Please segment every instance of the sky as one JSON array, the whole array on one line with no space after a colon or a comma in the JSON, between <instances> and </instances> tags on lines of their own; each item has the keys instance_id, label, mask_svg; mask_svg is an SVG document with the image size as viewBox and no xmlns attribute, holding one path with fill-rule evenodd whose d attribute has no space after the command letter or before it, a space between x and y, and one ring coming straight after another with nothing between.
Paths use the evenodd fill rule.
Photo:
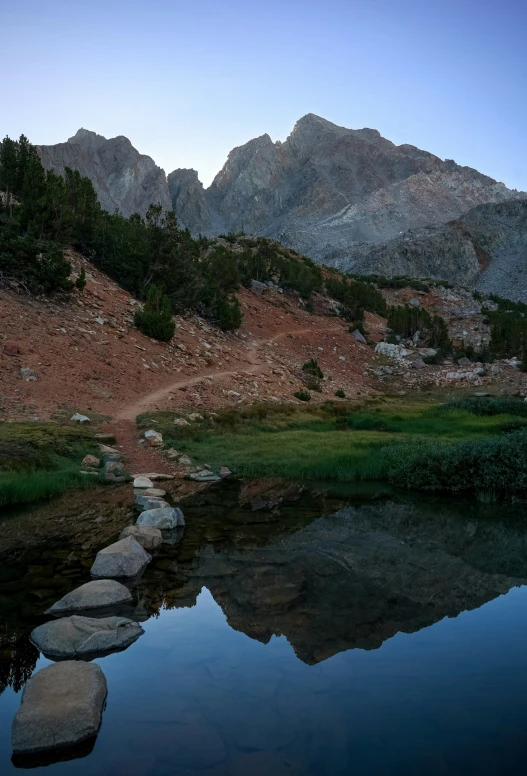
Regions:
<instances>
[{"instance_id":1,"label":"sky","mask_svg":"<svg viewBox=\"0 0 527 776\"><path fill-rule=\"evenodd\" d=\"M231 149L267 132L274 140L285 140L298 119L310 112L349 128L373 127L396 144L407 143L480 170L513 188L527 190L527 0L255 0L0 0L0 23L2 43L2 93L0 104L0 136L17 137L24 132L35 145L63 142L83 126L107 137L126 135L140 152L150 155L168 173L179 167L193 167L207 186L224 163Z\"/></svg>"}]
</instances>

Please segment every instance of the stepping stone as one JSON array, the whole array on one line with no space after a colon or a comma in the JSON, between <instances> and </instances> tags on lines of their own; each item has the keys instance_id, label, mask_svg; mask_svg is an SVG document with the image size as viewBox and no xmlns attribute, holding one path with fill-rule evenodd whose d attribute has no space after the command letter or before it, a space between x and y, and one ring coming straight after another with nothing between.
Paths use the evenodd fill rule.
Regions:
<instances>
[{"instance_id":1,"label":"stepping stone","mask_svg":"<svg viewBox=\"0 0 527 776\"><path fill-rule=\"evenodd\" d=\"M160 508L170 508L170 505L160 497L152 497L136 496L136 507L141 511L152 509Z\"/></svg>"},{"instance_id":2,"label":"stepping stone","mask_svg":"<svg viewBox=\"0 0 527 776\"><path fill-rule=\"evenodd\" d=\"M103 708L107 693L107 682L101 669L97 664L78 661L66 661L47 666L33 675L25 685L20 707L14 718L12 728L12 744L14 753L28 753L70 746L96 735L100 726Z\"/></svg>"},{"instance_id":3,"label":"stepping stone","mask_svg":"<svg viewBox=\"0 0 527 776\"><path fill-rule=\"evenodd\" d=\"M221 480L221 477L211 472L207 471L200 471L187 475L187 479L198 482L216 482Z\"/></svg>"},{"instance_id":4,"label":"stepping stone","mask_svg":"<svg viewBox=\"0 0 527 776\"><path fill-rule=\"evenodd\" d=\"M134 477L133 486L135 488L153 488L153 483L151 479L145 476L139 475Z\"/></svg>"},{"instance_id":5,"label":"stepping stone","mask_svg":"<svg viewBox=\"0 0 527 776\"><path fill-rule=\"evenodd\" d=\"M140 526L135 525L125 527L121 533L119 538L122 539L132 535L142 547L147 550L152 550L157 548L162 542L162 534L160 529L150 526Z\"/></svg>"},{"instance_id":6,"label":"stepping stone","mask_svg":"<svg viewBox=\"0 0 527 776\"><path fill-rule=\"evenodd\" d=\"M164 497L166 494L166 490L155 488L138 489L135 495L139 495L153 497Z\"/></svg>"},{"instance_id":7,"label":"stepping stone","mask_svg":"<svg viewBox=\"0 0 527 776\"><path fill-rule=\"evenodd\" d=\"M183 513L179 508L158 508L144 511L139 517L136 523L139 526L151 526L163 530L176 528L178 526L184 526L185 524Z\"/></svg>"},{"instance_id":8,"label":"stepping stone","mask_svg":"<svg viewBox=\"0 0 527 776\"><path fill-rule=\"evenodd\" d=\"M129 589L117 581L108 579L101 579L86 583L67 594L46 611L46 614L57 614L76 611L88 610L116 605L132 601L133 597Z\"/></svg>"},{"instance_id":9,"label":"stepping stone","mask_svg":"<svg viewBox=\"0 0 527 776\"><path fill-rule=\"evenodd\" d=\"M100 578L125 577L133 577L140 573L150 561L151 557L136 540L133 536L129 536L112 544L98 552L94 563L91 568L92 576Z\"/></svg>"},{"instance_id":10,"label":"stepping stone","mask_svg":"<svg viewBox=\"0 0 527 776\"><path fill-rule=\"evenodd\" d=\"M62 658L72 659L76 657L99 656L115 651L124 650L138 638L144 631L137 623L132 620L120 617L94 618L73 615L57 620L53 620L34 629L31 634L31 641L44 655L53 659Z\"/></svg>"}]
</instances>

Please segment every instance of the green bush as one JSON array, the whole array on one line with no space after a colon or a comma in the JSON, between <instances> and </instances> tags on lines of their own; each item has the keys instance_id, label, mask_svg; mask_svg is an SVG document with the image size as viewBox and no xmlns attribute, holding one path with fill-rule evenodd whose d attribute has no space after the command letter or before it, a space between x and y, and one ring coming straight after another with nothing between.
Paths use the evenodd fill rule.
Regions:
<instances>
[{"instance_id":1,"label":"green bush","mask_svg":"<svg viewBox=\"0 0 527 776\"><path fill-rule=\"evenodd\" d=\"M457 410L469 412L475 415L484 416L491 416L503 414L513 415L523 417L527 417L527 403L521 399L513 397L464 397L462 398L454 399L440 406L437 411L444 411Z\"/></svg>"},{"instance_id":2,"label":"green bush","mask_svg":"<svg viewBox=\"0 0 527 776\"><path fill-rule=\"evenodd\" d=\"M340 303L340 314L346 321L363 321L365 310L386 317L387 313L387 307L384 297L373 285L357 280L342 278L328 277L325 281L326 290L329 295Z\"/></svg>"},{"instance_id":3,"label":"green bush","mask_svg":"<svg viewBox=\"0 0 527 776\"><path fill-rule=\"evenodd\" d=\"M305 385L307 389L312 391L321 392L322 390L321 380L317 376L313 374L308 374L308 375L305 381Z\"/></svg>"},{"instance_id":4,"label":"green bush","mask_svg":"<svg viewBox=\"0 0 527 776\"><path fill-rule=\"evenodd\" d=\"M421 307L414 307L410 305L404 306L394 306L389 309L387 324L394 334L399 335L404 338L411 338L419 331L421 340L427 345L434 348L440 349L445 353L451 352L452 346L445 321L441 316L436 315L432 316L428 311Z\"/></svg>"},{"instance_id":5,"label":"green bush","mask_svg":"<svg viewBox=\"0 0 527 776\"><path fill-rule=\"evenodd\" d=\"M301 389L293 394L295 398L296 398L301 401L306 402L310 401L311 399L311 395L307 390Z\"/></svg>"},{"instance_id":6,"label":"green bush","mask_svg":"<svg viewBox=\"0 0 527 776\"><path fill-rule=\"evenodd\" d=\"M302 371L307 372L320 379L323 379L323 373L316 359L311 359L304 363L302 367Z\"/></svg>"},{"instance_id":7,"label":"green bush","mask_svg":"<svg viewBox=\"0 0 527 776\"><path fill-rule=\"evenodd\" d=\"M162 341L168 341L173 337L175 330L175 325L172 318L172 309L170 300L163 290L155 285L151 285L148 291L144 309L136 311L134 318L134 322L138 329L144 333L148 337Z\"/></svg>"},{"instance_id":8,"label":"green bush","mask_svg":"<svg viewBox=\"0 0 527 776\"><path fill-rule=\"evenodd\" d=\"M466 442L442 446L435 444L424 445L417 449L412 446L395 446L389 451L390 463L390 471L389 478L392 483L401 487L430 491L463 492L472 492L494 498L527 494L527 431L520 430L503 436L483 440Z\"/></svg>"},{"instance_id":9,"label":"green bush","mask_svg":"<svg viewBox=\"0 0 527 776\"><path fill-rule=\"evenodd\" d=\"M335 391L335 396L342 399L346 398L346 394L345 393L342 389L337 389L339 390Z\"/></svg>"}]
</instances>

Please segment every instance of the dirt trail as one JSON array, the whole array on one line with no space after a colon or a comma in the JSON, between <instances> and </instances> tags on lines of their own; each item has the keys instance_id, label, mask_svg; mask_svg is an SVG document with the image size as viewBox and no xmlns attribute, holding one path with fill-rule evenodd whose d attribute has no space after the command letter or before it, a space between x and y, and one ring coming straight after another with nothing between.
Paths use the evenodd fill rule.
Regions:
<instances>
[{"instance_id":1,"label":"dirt trail","mask_svg":"<svg viewBox=\"0 0 527 776\"><path fill-rule=\"evenodd\" d=\"M159 454L157 450L139 446L135 420L138 415L153 408L170 394L183 387L187 387L211 377L216 381L238 374L260 374L269 371L269 366L259 360L258 351L272 342L278 342L287 337L313 333L312 326L296 329L291 328L279 332L269 338L256 341L247 351L247 360L252 363L248 368L219 371L204 371L190 378L181 379L145 395L135 402L126 406L116 413L114 422L108 427L108 431L114 435L125 458L127 469L134 472L156 471L163 473L173 473L176 467ZM341 326L332 326L323 331L331 333L341 333Z\"/></svg>"}]
</instances>

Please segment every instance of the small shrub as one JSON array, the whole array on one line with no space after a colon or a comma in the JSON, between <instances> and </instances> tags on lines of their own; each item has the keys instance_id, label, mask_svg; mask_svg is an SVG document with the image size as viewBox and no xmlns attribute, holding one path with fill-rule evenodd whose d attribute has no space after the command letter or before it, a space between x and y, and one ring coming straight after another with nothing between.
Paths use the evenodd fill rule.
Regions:
<instances>
[{"instance_id":1,"label":"small shrub","mask_svg":"<svg viewBox=\"0 0 527 776\"><path fill-rule=\"evenodd\" d=\"M296 398L301 401L306 402L310 401L311 399L311 394L307 391L303 389L301 389L293 394L295 398Z\"/></svg>"},{"instance_id":2,"label":"small shrub","mask_svg":"<svg viewBox=\"0 0 527 776\"><path fill-rule=\"evenodd\" d=\"M322 371L316 359L311 359L304 363L301 370L307 372L321 380L324 376Z\"/></svg>"},{"instance_id":3,"label":"small shrub","mask_svg":"<svg viewBox=\"0 0 527 776\"><path fill-rule=\"evenodd\" d=\"M335 391L335 396L342 399L346 398L346 394L345 393L342 389L337 389L339 390Z\"/></svg>"},{"instance_id":4,"label":"small shrub","mask_svg":"<svg viewBox=\"0 0 527 776\"><path fill-rule=\"evenodd\" d=\"M78 290L82 292L84 289L86 285L86 274L84 266L83 266L80 273L78 277L75 281L75 286Z\"/></svg>"},{"instance_id":5,"label":"small shrub","mask_svg":"<svg viewBox=\"0 0 527 776\"><path fill-rule=\"evenodd\" d=\"M307 389L318 392L322 392L321 380L317 376L313 374L309 374L305 381L305 385Z\"/></svg>"},{"instance_id":6,"label":"small shrub","mask_svg":"<svg viewBox=\"0 0 527 776\"><path fill-rule=\"evenodd\" d=\"M155 285L151 285L148 291L146 300L143 311L136 311L134 318L134 322L138 329L143 332L146 336L162 341L168 341L173 337L175 330L175 325L172 319L172 306L169 298L161 289Z\"/></svg>"}]
</instances>

